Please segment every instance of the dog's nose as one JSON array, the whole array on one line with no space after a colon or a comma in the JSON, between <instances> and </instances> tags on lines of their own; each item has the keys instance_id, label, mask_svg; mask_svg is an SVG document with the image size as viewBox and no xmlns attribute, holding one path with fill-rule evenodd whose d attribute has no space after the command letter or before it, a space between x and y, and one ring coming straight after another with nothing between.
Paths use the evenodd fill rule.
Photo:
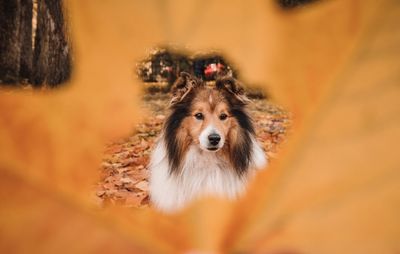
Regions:
<instances>
[{"instance_id":1,"label":"dog's nose","mask_svg":"<svg viewBox=\"0 0 400 254\"><path fill-rule=\"evenodd\" d=\"M210 144L214 146L218 145L218 144L221 139L220 135L215 133L211 134L208 137Z\"/></svg>"}]
</instances>

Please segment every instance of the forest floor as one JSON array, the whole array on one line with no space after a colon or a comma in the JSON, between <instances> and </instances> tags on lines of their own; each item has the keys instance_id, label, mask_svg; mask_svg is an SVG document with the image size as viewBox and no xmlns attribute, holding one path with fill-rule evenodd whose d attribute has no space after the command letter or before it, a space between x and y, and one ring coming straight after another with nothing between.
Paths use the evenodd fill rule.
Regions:
<instances>
[{"instance_id":1,"label":"forest floor","mask_svg":"<svg viewBox=\"0 0 400 254\"><path fill-rule=\"evenodd\" d=\"M149 112L140 123L136 125L135 129L130 136L111 143L106 146L102 163L100 169L100 179L96 187L96 193L95 197L97 205L104 207L111 205L120 205L128 207L140 208L149 206L148 185L149 170L148 169L149 157L156 140L162 128L163 123L167 113L167 106L169 102L169 98L168 94L160 93L155 94L146 94L143 98L141 105L143 112ZM264 99L252 99L252 103L249 106L249 111L254 121L256 130L257 138L262 145L266 153L272 161L275 158L280 146L285 139L289 128L291 124L291 119L290 115L280 107Z\"/></svg>"}]
</instances>

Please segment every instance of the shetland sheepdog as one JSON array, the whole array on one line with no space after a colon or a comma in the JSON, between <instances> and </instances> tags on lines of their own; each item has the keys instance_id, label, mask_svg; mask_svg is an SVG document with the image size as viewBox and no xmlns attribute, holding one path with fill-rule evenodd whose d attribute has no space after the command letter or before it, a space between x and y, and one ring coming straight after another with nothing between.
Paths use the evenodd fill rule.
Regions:
<instances>
[{"instance_id":1,"label":"shetland sheepdog","mask_svg":"<svg viewBox=\"0 0 400 254\"><path fill-rule=\"evenodd\" d=\"M183 207L194 199L206 196L217 196L230 199L235 199L243 192L249 179L257 169L266 167L267 161L266 155L256 139L253 123L246 110L249 100L245 95L243 89L237 81L231 77L222 77L217 79L214 86L208 86L202 81L187 73L182 73L171 89L172 97L170 104L170 113L167 117L160 137L151 156L150 163L150 197L153 205L160 210L167 212L173 212Z\"/></svg>"}]
</instances>

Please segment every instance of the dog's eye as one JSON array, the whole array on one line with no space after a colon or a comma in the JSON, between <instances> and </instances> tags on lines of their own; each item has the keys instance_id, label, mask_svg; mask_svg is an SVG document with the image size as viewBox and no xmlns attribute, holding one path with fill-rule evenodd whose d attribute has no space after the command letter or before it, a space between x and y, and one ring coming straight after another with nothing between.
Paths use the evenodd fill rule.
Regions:
<instances>
[{"instance_id":1,"label":"dog's eye","mask_svg":"<svg viewBox=\"0 0 400 254\"><path fill-rule=\"evenodd\" d=\"M220 120L224 120L227 119L228 116L226 115L228 114L222 113L219 117Z\"/></svg>"},{"instance_id":2,"label":"dog's eye","mask_svg":"<svg viewBox=\"0 0 400 254\"><path fill-rule=\"evenodd\" d=\"M204 118L203 114L201 113L197 113L194 115L197 120L203 120Z\"/></svg>"}]
</instances>

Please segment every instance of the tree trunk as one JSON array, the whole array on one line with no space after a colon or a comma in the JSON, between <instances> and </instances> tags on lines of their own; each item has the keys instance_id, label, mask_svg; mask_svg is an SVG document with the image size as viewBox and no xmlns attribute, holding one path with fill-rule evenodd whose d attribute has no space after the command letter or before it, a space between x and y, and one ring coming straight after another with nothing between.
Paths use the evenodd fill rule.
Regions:
<instances>
[{"instance_id":1,"label":"tree trunk","mask_svg":"<svg viewBox=\"0 0 400 254\"><path fill-rule=\"evenodd\" d=\"M69 47L64 24L64 19L62 3L58 0L38 0L37 30L36 31L34 57L34 73L32 82L36 87L45 84L53 87L68 80L71 72L71 66L70 47Z\"/></svg>"},{"instance_id":2,"label":"tree trunk","mask_svg":"<svg viewBox=\"0 0 400 254\"><path fill-rule=\"evenodd\" d=\"M20 61L22 56L21 49L25 39L25 35L22 26L26 25L29 26L29 20L24 20L24 14L28 7L23 5L29 2L32 4L32 2L27 0L16 0L12 1L2 0L0 2L0 79L1 83L8 84L14 84L19 82L20 78Z\"/></svg>"},{"instance_id":3,"label":"tree trunk","mask_svg":"<svg viewBox=\"0 0 400 254\"><path fill-rule=\"evenodd\" d=\"M20 47L20 51L19 74L19 82L25 83L31 81L32 67L33 52L32 45L32 23L33 5L32 0L21 0L20 24L19 37L21 42Z\"/></svg>"}]
</instances>

